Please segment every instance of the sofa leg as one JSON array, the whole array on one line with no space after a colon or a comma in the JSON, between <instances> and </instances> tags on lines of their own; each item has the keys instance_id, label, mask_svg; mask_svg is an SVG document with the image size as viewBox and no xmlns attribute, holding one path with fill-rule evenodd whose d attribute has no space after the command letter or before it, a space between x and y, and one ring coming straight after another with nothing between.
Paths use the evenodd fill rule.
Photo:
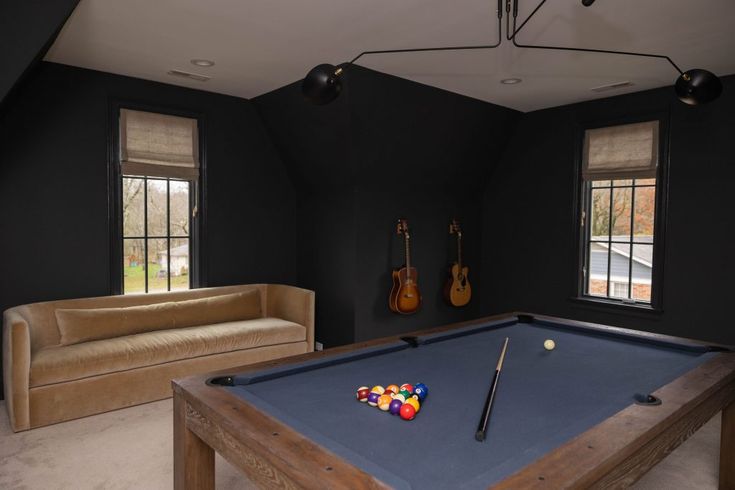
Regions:
<instances>
[{"instance_id":1,"label":"sofa leg","mask_svg":"<svg viewBox=\"0 0 735 490\"><path fill-rule=\"evenodd\" d=\"M210 447L188 428L186 424L186 400L177 393L174 393L174 436L173 441L174 449L174 490L214 490L215 477L214 472L214 450Z\"/></svg>"}]
</instances>

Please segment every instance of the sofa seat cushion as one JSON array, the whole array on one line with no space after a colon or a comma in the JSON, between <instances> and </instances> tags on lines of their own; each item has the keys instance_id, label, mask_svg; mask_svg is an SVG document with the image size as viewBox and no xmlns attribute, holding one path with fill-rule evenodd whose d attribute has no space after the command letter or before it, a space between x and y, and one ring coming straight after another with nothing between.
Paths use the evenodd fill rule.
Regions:
<instances>
[{"instance_id":1,"label":"sofa seat cushion","mask_svg":"<svg viewBox=\"0 0 735 490\"><path fill-rule=\"evenodd\" d=\"M210 325L149 332L110 339L98 340L65 346L48 347L37 352L31 359L30 378L30 388L164 363L177 360L272 345L306 341L306 330L304 326L284 320L266 317L252 320L227 322Z\"/></svg>"}]
</instances>

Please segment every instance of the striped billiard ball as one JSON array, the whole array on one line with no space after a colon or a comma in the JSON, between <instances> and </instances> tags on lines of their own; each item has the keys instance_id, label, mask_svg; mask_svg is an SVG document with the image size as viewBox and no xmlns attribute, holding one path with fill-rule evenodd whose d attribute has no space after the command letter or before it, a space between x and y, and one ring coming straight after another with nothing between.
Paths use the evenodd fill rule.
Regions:
<instances>
[{"instance_id":1,"label":"striped billiard ball","mask_svg":"<svg viewBox=\"0 0 735 490\"><path fill-rule=\"evenodd\" d=\"M374 407L377 406L378 399L380 398L381 394L375 392L371 392L368 397L367 402L369 405Z\"/></svg>"},{"instance_id":2,"label":"striped billiard ball","mask_svg":"<svg viewBox=\"0 0 735 490\"><path fill-rule=\"evenodd\" d=\"M356 398L361 402L367 402L370 391L368 387L366 386L362 386L360 387L359 387L356 393Z\"/></svg>"}]
</instances>

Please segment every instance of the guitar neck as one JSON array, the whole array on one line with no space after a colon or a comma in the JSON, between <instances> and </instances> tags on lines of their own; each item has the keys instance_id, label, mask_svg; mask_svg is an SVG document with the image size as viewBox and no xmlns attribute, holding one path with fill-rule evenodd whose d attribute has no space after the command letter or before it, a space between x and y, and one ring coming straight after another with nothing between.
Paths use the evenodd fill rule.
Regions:
<instances>
[{"instance_id":1,"label":"guitar neck","mask_svg":"<svg viewBox=\"0 0 735 490\"><path fill-rule=\"evenodd\" d=\"M462 268L462 245L461 241L462 239L461 234L458 234L457 239L457 249L458 265L460 272Z\"/></svg>"},{"instance_id":2,"label":"guitar neck","mask_svg":"<svg viewBox=\"0 0 735 490\"><path fill-rule=\"evenodd\" d=\"M407 233L404 238L405 246L406 268L410 271L411 264L410 259L410 237Z\"/></svg>"}]
</instances>

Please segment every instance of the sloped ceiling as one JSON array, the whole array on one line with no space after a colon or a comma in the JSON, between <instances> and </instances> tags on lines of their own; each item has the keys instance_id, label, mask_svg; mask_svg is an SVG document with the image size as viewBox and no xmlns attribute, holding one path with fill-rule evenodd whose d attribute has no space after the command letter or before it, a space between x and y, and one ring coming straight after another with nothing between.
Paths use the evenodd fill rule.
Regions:
<instances>
[{"instance_id":1,"label":"sloped ceiling","mask_svg":"<svg viewBox=\"0 0 735 490\"><path fill-rule=\"evenodd\" d=\"M53 2L48 2L41 0L25 0L21 2L0 2L0 43L5 48L0 51L0 105L28 70L44 56L55 36L67 20L79 0L57 0Z\"/></svg>"},{"instance_id":2,"label":"sloped ceiling","mask_svg":"<svg viewBox=\"0 0 735 490\"><path fill-rule=\"evenodd\" d=\"M214 0L82 0L46 57L50 61L249 98L255 97L302 78L312 66L325 62L337 64L348 60L365 50L491 43L497 39L496 0ZM360 58L359 65L519 110L526 111L673 84L678 73L663 60L621 56L519 49L506 42L500 49L480 51L373 55ZM582 6L579 0L549 0L519 36L519 42L634 51L669 55L682 69L705 68L719 75L735 74L735 33L735 0L599 0L590 8ZM212 76L208 82L198 82L166 75L172 68ZM629 80L634 86L600 94L589 91L592 87ZM520 18L525 18L537 4L535 0L520 0ZM216 66L202 69L189 63L194 57L215 60ZM524 82L510 86L499 84L500 79L519 76Z\"/></svg>"}]
</instances>

